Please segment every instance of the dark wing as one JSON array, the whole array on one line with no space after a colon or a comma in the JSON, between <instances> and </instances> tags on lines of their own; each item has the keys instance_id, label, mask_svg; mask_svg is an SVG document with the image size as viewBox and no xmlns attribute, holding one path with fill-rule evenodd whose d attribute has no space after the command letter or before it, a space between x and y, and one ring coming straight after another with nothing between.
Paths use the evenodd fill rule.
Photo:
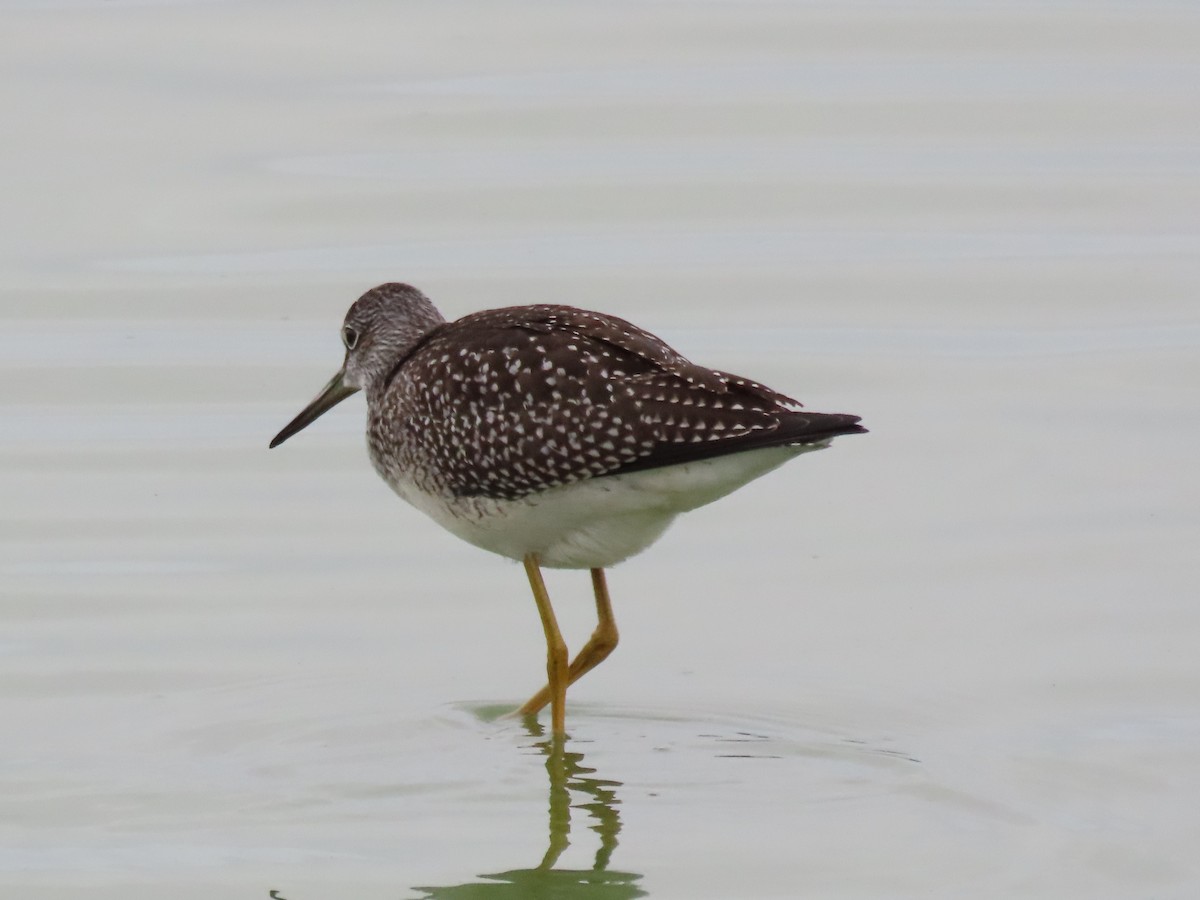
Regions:
<instances>
[{"instance_id":1,"label":"dark wing","mask_svg":"<svg viewBox=\"0 0 1200 900\"><path fill-rule=\"evenodd\" d=\"M727 389L723 394L715 394L690 386L663 384L661 378L629 385L624 389L640 408L640 418L648 425L657 427L660 439L648 453L616 471L629 472L695 461L759 448L820 443L837 436L866 432L855 415L808 412L796 401L757 383L724 372L714 372L725 380Z\"/></svg>"},{"instance_id":2,"label":"dark wing","mask_svg":"<svg viewBox=\"0 0 1200 900\"><path fill-rule=\"evenodd\" d=\"M402 366L409 422L445 477L444 487L456 495L511 499L577 480L672 465L767 446L813 443L860 431L857 417L803 412L799 403L758 383L692 364L657 337L619 318L562 306L526 306L480 312L436 328Z\"/></svg>"}]
</instances>

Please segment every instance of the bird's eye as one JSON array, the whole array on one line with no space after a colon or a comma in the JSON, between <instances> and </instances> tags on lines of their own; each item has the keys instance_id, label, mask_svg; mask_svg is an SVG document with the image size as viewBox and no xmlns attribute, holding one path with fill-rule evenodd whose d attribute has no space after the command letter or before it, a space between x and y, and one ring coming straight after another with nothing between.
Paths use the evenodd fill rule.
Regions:
<instances>
[{"instance_id":1,"label":"bird's eye","mask_svg":"<svg viewBox=\"0 0 1200 900\"><path fill-rule=\"evenodd\" d=\"M345 347L349 350L353 350L359 338L359 331L348 325L343 327L342 336Z\"/></svg>"}]
</instances>

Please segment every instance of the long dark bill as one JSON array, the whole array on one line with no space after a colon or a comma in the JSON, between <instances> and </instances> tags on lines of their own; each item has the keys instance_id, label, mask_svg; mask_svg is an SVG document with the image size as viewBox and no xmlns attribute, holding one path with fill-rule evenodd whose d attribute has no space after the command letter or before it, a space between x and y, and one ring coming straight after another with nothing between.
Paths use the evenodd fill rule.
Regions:
<instances>
[{"instance_id":1,"label":"long dark bill","mask_svg":"<svg viewBox=\"0 0 1200 900\"><path fill-rule=\"evenodd\" d=\"M357 392L360 388L347 386L343 383L344 371L339 371L310 404L303 409L296 417L275 436L269 444L269 448L274 448L309 425L323 414L346 398Z\"/></svg>"}]
</instances>

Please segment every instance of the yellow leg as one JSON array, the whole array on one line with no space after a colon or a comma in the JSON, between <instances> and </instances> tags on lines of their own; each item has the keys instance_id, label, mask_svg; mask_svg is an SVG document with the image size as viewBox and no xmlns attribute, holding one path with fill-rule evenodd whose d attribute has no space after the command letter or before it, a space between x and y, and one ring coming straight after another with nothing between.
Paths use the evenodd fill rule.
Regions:
<instances>
[{"instance_id":1,"label":"yellow leg","mask_svg":"<svg viewBox=\"0 0 1200 900\"><path fill-rule=\"evenodd\" d=\"M604 660L617 647L619 636L613 614L603 568L593 568L591 573L598 618L598 624L592 635L569 666L567 685L573 683ZM518 711L520 715L534 715L553 699L551 686L547 685L530 698Z\"/></svg>"},{"instance_id":2,"label":"yellow leg","mask_svg":"<svg viewBox=\"0 0 1200 900\"><path fill-rule=\"evenodd\" d=\"M568 650L560 632L540 570L536 554L529 554L523 560L545 633L547 649L548 698L551 704L553 734L557 736L565 734L565 705L566 691L569 681Z\"/></svg>"}]
</instances>

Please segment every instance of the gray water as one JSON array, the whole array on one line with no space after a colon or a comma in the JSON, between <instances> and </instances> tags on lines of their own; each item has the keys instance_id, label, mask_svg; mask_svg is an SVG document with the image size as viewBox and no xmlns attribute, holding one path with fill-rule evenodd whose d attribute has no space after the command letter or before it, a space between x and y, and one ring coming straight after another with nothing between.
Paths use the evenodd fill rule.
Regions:
<instances>
[{"instance_id":1,"label":"gray water","mask_svg":"<svg viewBox=\"0 0 1200 900\"><path fill-rule=\"evenodd\" d=\"M0 894L25 898L397 898L401 897L754 898L1194 898L1200 891L1200 607L1197 603L1200 411L1200 9L1193 3L169 3L0 3L0 200ZM571 691L565 748L504 713L541 684L545 649L521 568L457 542L394 498L367 464L357 397L277 451L265 445L338 367L340 317L359 292L386 279L417 283L451 316L517 302L567 302L635 319L698 361L759 378L821 410L858 412L869 428L682 519L654 549L609 573L623 645ZM585 574L548 575L569 643L578 647L593 625Z\"/></svg>"}]
</instances>

